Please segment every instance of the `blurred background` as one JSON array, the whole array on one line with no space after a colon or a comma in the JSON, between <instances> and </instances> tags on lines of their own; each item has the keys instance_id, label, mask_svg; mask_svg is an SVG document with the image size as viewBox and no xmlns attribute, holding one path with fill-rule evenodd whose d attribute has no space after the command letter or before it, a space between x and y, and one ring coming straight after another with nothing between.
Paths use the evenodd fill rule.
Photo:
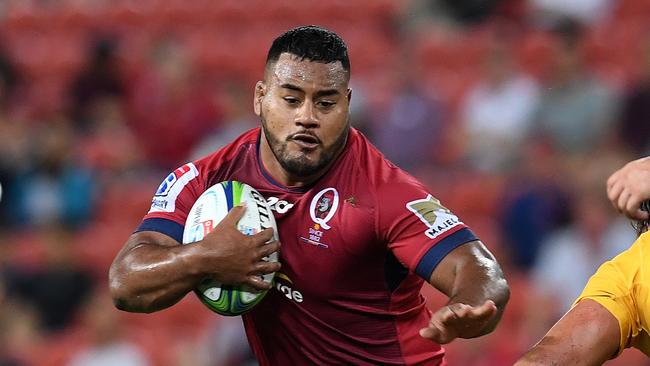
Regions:
<instances>
[{"instance_id":1,"label":"blurred background","mask_svg":"<svg viewBox=\"0 0 650 366\"><path fill-rule=\"evenodd\" d=\"M507 366L530 347L565 312L599 264L629 246L636 236L629 222L617 215L605 198L605 178L626 161L650 153L650 0L302 0L0 0L0 181L3 196L0 205L0 366L85 365L219 366L253 365L239 319L212 315L192 294L171 309L149 315L116 312L107 295L107 271L112 259L148 209L151 197L161 180L177 166L215 150L258 122L252 112L253 83L261 78L266 53L273 39L285 30L303 24L321 24L339 33L349 45L352 68L352 121L395 163L420 178L442 201L474 229L500 260L512 289L512 298L497 332L477 340L458 340L447 347L450 365ZM650 365L639 351L629 350L610 365ZM428 288L423 290L433 308L445 302L442 296Z\"/></svg>"}]
</instances>

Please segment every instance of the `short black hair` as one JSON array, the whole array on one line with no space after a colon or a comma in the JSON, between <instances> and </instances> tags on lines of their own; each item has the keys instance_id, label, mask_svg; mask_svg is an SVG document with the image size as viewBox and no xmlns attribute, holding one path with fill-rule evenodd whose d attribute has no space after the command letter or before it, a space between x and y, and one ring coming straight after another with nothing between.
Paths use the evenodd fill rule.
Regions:
<instances>
[{"instance_id":1,"label":"short black hair","mask_svg":"<svg viewBox=\"0 0 650 366\"><path fill-rule=\"evenodd\" d=\"M267 56L266 65L277 61L282 53L289 53L296 56L301 60L306 60L325 63L329 63L340 61L344 70L350 73L350 64L348 55L347 46L340 36L333 32L318 26L311 25L307 26L301 26L290 30L277 37L273 42Z\"/></svg>"}]
</instances>

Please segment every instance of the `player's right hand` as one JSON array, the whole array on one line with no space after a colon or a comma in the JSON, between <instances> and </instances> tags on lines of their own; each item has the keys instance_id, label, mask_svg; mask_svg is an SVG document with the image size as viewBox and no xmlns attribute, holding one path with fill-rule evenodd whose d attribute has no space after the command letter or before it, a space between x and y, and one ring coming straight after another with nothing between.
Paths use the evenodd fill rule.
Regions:
<instances>
[{"instance_id":1,"label":"player's right hand","mask_svg":"<svg viewBox=\"0 0 650 366\"><path fill-rule=\"evenodd\" d=\"M233 208L215 228L201 241L197 243L198 266L201 272L224 284L233 285L246 285L258 290L267 290L271 288L271 284L263 281L261 275L275 272L279 270L281 266L279 262L267 262L262 259L279 250L280 242L276 240L270 241L273 237L273 229L269 228L250 236L242 234L237 228L237 224L244 215L246 208L243 204Z\"/></svg>"},{"instance_id":2,"label":"player's right hand","mask_svg":"<svg viewBox=\"0 0 650 366\"><path fill-rule=\"evenodd\" d=\"M440 309L434 313L427 327L420 329L420 336L433 341L439 344L446 344L457 338L473 338L480 334L490 321L497 313L497 308L495 304L492 300L487 300L482 305L476 306L460 303L452 303Z\"/></svg>"},{"instance_id":3,"label":"player's right hand","mask_svg":"<svg viewBox=\"0 0 650 366\"><path fill-rule=\"evenodd\" d=\"M628 163L610 176L607 182L607 190L608 198L616 209L628 217L635 220L648 220L649 214L640 208L642 202L650 199L650 157L645 157Z\"/></svg>"}]
</instances>

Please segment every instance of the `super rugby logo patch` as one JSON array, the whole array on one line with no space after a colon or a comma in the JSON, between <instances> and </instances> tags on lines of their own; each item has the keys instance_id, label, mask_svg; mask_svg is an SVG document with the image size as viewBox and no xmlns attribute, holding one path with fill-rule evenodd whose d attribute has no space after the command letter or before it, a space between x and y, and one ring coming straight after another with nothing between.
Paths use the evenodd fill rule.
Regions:
<instances>
[{"instance_id":1,"label":"super rugby logo patch","mask_svg":"<svg viewBox=\"0 0 650 366\"><path fill-rule=\"evenodd\" d=\"M426 199L420 199L409 202L406 205L407 209L414 213L429 229L424 232L427 237L433 239L456 226L463 224L458 217L451 213L451 211L441 205L440 201L429 194Z\"/></svg>"},{"instance_id":2,"label":"super rugby logo patch","mask_svg":"<svg viewBox=\"0 0 650 366\"><path fill-rule=\"evenodd\" d=\"M198 176L198 171L193 163L189 163L180 167L166 177L158 188L154 196L149 213L156 212L174 212L176 200L183 189L190 181Z\"/></svg>"}]
</instances>

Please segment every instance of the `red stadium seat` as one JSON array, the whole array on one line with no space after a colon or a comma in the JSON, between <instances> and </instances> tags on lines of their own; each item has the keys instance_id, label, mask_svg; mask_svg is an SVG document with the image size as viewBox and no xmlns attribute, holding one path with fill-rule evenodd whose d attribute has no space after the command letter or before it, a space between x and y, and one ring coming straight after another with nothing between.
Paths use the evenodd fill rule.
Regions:
<instances>
[{"instance_id":1,"label":"red stadium seat","mask_svg":"<svg viewBox=\"0 0 650 366\"><path fill-rule=\"evenodd\" d=\"M108 270L113 260L134 229L134 224L125 224L119 225L116 223L107 224L99 223L93 223L75 236L73 245L78 261L85 267L94 273L97 279L105 279L108 275Z\"/></svg>"},{"instance_id":2,"label":"red stadium seat","mask_svg":"<svg viewBox=\"0 0 650 366\"><path fill-rule=\"evenodd\" d=\"M641 53L641 42L649 29L646 22L636 22L631 19L625 20L614 18L612 20L594 27L587 35L583 45L587 63L602 76L620 86L624 86L632 81L643 69Z\"/></svg>"},{"instance_id":3,"label":"red stadium seat","mask_svg":"<svg viewBox=\"0 0 650 366\"><path fill-rule=\"evenodd\" d=\"M11 244L11 263L20 267L28 268L40 266L43 262L45 253L41 241L42 239L37 232L33 231L27 232L17 232L7 238L6 241Z\"/></svg>"},{"instance_id":4,"label":"red stadium seat","mask_svg":"<svg viewBox=\"0 0 650 366\"><path fill-rule=\"evenodd\" d=\"M142 349L147 356L151 366L169 366L170 364L174 364L174 346L175 342L174 335L167 333L158 331L156 328L144 327L127 327L126 338L133 342L133 344Z\"/></svg>"},{"instance_id":5,"label":"red stadium seat","mask_svg":"<svg viewBox=\"0 0 650 366\"><path fill-rule=\"evenodd\" d=\"M59 334L50 335L34 354L34 365L45 366L59 366L68 364L76 353L82 350L88 343L88 339L85 338L83 332L76 330L69 330Z\"/></svg>"},{"instance_id":6,"label":"red stadium seat","mask_svg":"<svg viewBox=\"0 0 650 366\"><path fill-rule=\"evenodd\" d=\"M650 2L643 0L620 0L616 2L615 17L619 19L623 22L627 20L634 19L645 19L646 25L650 16Z\"/></svg>"},{"instance_id":7,"label":"red stadium seat","mask_svg":"<svg viewBox=\"0 0 650 366\"><path fill-rule=\"evenodd\" d=\"M556 41L550 34L536 31L531 31L526 33L521 37L521 41L517 43L515 50L516 58L524 71L540 79L546 75L552 62Z\"/></svg>"},{"instance_id":8,"label":"red stadium seat","mask_svg":"<svg viewBox=\"0 0 650 366\"><path fill-rule=\"evenodd\" d=\"M202 305L193 295L189 294L186 298L172 307L152 314L142 314L122 313L122 319L126 332L126 337L131 340L146 352L154 366L166 366L175 363L169 360L174 360L179 346L187 342L196 343L197 339L207 331L207 327L214 327L219 318Z\"/></svg>"}]
</instances>

